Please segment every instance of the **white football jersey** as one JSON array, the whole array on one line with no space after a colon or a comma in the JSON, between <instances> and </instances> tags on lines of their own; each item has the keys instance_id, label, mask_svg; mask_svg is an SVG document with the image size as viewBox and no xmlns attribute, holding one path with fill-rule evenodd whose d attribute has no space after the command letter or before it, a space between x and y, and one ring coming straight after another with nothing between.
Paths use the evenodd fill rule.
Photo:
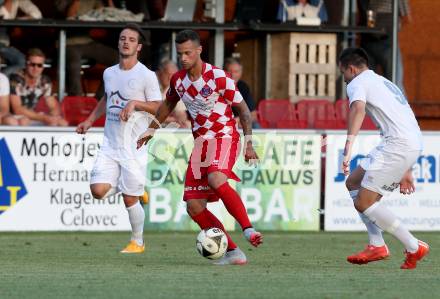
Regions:
<instances>
[{"instance_id":1,"label":"white football jersey","mask_svg":"<svg viewBox=\"0 0 440 299\"><path fill-rule=\"evenodd\" d=\"M0 96L8 96L10 93L10 86L9 81L7 76L2 73L0 73Z\"/></svg>"},{"instance_id":2,"label":"white football jersey","mask_svg":"<svg viewBox=\"0 0 440 299\"><path fill-rule=\"evenodd\" d=\"M391 139L402 142L409 148L415 150L422 150L423 146L421 132L414 114L405 97L399 88L389 80L377 74L371 70L366 70L354 78L347 86L347 93L350 105L355 101L362 101L366 103L366 111L379 128L385 139Z\"/></svg>"},{"instance_id":3,"label":"white football jersey","mask_svg":"<svg viewBox=\"0 0 440 299\"><path fill-rule=\"evenodd\" d=\"M103 149L110 150L124 149L132 152L136 145L137 138L148 129L149 119L146 112L134 112L127 122L120 120L119 116L121 111L127 104L130 100L145 101L161 101L162 97L158 81L155 73L150 70L139 61L136 65L129 70L121 70L118 64L110 67L105 70L103 75L106 95L107 99L106 112L106 121L104 131Z\"/></svg>"}]
</instances>

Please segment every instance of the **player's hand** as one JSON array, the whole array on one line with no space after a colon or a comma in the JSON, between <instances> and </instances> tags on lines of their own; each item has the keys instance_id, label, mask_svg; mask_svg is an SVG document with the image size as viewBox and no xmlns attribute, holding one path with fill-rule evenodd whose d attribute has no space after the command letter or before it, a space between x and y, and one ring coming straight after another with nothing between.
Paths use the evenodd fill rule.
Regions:
<instances>
[{"instance_id":1,"label":"player's hand","mask_svg":"<svg viewBox=\"0 0 440 299\"><path fill-rule=\"evenodd\" d=\"M121 110L119 117L121 121L128 121L128 120L131 116L135 110L135 101L129 101L125 107L125 108Z\"/></svg>"},{"instance_id":2,"label":"player's hand","mask_svg":"<svg viewBox=\"0 0 440 299\"><path fill-rule=\"evenodd\" d=\"M244 157L246 162L250 164L248 165L255 166L259 163L259 158L253 147L251 142L248 142L246 146L245 153Z\"/></svg>"},{"instance_id":3,"label":"player's hand","mask_svg":"<svg viewBox=\"0 0 440 299\"><path fill-rule=\"evenodd\" d=\"M347 137L347 140L344 148L343 159L341 167L342 173L344 173L345 176L348 176L350 173L351 152L351 150L352 143Z\"/></svg>"},{"instance_id":4,"label":"player's hand","mask_svg":"<svg viewBox=\"0 0 440 299\"><path fill-rule=\"evenodd\" d=\"M92 125L93 123L91 121L87 120L83 122L82 122L77 126L76 131L79 134L85 134Z\"/></svg>"},{"instance_id":5,"label":"player's hand","mask_svg":"<svg viewBox=\"0 0 440 299\"><path fill-rule=\"evenodd\" d=\"M411 171L407 171L409 172L406 172L403 178L401 179L400 184L400 193L406 195L407 195L411 194L415 192L415 188L413 176Z\"/></svg>"},{"instance_id":6,"label":"player's hand","mask_svg":"<svg viewBox=\"0 0 440 299\"><path fill-rule=\"evenodd\" d=\"M141 148L142 146L147 144L149 141L149 140L153 138L154 132L156 130L152 129L149 129L141 135L137 142L137 149Z\"/></svg>"},{"instance_id":7,"label":"player's hand","mask_svg":"<svg viewBox=\"0 0 440 299\"><path fill-rule=\"evenodd\" d=\"M350 162L351 158L350 155L345 155L347 156L344 156L342 164L342 171L346 177L347 176L350 174Z\"/></svg>"}]
</instances>

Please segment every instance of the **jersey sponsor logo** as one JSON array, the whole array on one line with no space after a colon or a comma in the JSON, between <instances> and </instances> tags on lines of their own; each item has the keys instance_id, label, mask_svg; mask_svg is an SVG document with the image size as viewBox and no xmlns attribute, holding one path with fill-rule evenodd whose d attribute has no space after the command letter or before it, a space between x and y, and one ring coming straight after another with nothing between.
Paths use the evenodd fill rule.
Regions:
<instances>
[{"instance_id":1,"label":"jersey sponsor logo","mask_svg":"<svg viewBox=\"0 0 440 299\"><path fill-rule=\"evenodd\" d=\"M206 85L201 89L200 93L203 97L207 98L208 97L212 94L213 90L208 86Z\"/></svg>"},{"instance_id":2,"label":"jersey sponsor logo","mask_svg":"<svg viewBox=\"0 0 440 299\"><path fill-rule=\"evenodd\" d=\"M111 106L110 104L109 109L112 108L122 109L129 100L123 97L118 90L116 91L112 91L110 94L109 99L111 102Z\"/></svg>"},{"instance_id":3,"label":"jersey sponsor logo","mask_svg":"<svg viewBox=\"0 0 440 299\"><path fill-rule=\"evenodd\" d=\"M177 89L177 91L180 97L182 97L185 91L185 87L184 89L183 85L180 85Z\"/></svg>"},{"instance_id":4,"label":"jersey sponsor logo","mask_svg":"<svg viewBox=\"0 0 440 299\"><path fill-rule=\"evenodd\" d=\"M391 192L393 191L401 185L398 183L392 183L391 185L387 186L388 185L383 185L381 188L381 189Z\"/></svg>"},{"instance_id":5,"label":"jersey sponsor logo","mask_svg":"<svg viewBox=\"0 0 440 299\"><path fill-rule=\"evenodd\" d=\"M13 206L24 197L27 193L26 188L10 152L5 139L4 138L0 140L0 214L1 214Z\"/></svg>"}]
</instances>

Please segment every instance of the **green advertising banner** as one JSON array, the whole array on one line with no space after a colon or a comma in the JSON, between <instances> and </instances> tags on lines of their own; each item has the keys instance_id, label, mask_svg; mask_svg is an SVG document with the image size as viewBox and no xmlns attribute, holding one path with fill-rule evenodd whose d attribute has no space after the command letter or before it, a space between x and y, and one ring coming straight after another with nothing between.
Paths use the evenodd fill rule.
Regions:
<instances>
[{"instance_id":1,"label":"green advertising banner","mask_svg":"<svg viewBox=\"0 0 440 299\"><path fill-rule=\"evenodd\" d=\"M241 196L246 207L250 218L255 227L262 230L319 230L319 211L321 176L321 135L302 135L287 131L261 131L254 134L253 139L256 150L260 158L260 164L256 167L248 166L241 155L234 168L235 173L241 178L242 182L228 181ZM146 207L147 220L145 225L147 230L198 230L198 226L187 216L185 203L182 201L185 175L194 140L190 132L178 130L174 131L163 130L157 132L150 142L147 169L147 180L146 184L150 198L150 202ZM210 203L208 208L223 222L227 230L234 230L237 226L234 219L228 214L221 201L214 203Z\"/></svg>"}]
</instances>

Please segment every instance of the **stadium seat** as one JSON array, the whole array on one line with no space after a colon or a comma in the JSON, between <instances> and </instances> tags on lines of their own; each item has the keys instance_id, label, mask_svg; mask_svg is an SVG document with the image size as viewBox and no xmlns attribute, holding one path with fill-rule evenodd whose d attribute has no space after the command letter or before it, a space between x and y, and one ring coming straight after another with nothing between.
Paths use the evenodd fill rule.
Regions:
<instances>
[{"instance_id":1,"label":"stadium seat","mask_svg":"<svg viewBox=\"0 0 440 299\"><path fill-rule=\"evenodd\" d=\"M349 110L349 102L350 101L341 99L336 101L335 106L336 118L344 123L344 127L348 126L347 125L347 122ZM366 114L365 117L361 127L362 130L377 130L377 127L370 117Z\"/></svg>"},{"instance_id":2,"label":"stadium seat","mask_svg":"<svg viewBox=\"0 0 440 299\"><path fill-rule=\"evenodd\" d=\"M336 119L334 107L332 103L326 100L302 100L297 103L298 119L301 121L307 122L306 123L307 128L326 129L339 129L344 128L344 124L340 121Z\"/></svg>"},{"instance_id":3,"label":"stadium seat","mask_svg":"<svg viewBox=\"0 0 440 299\"><path fill-rule=\"evenodd\" d=\"M66 96L63 100L61 104L61 108L63 113L64 118L69 122L69 126L76 126L87 118L96 106L97 104L97 100L91 97L73 96ZM105 115L100 118L94 122L93 126L103 126L105 123Z\"/></svg>"},{"instance_id":4,"label":"stadium seat","mask_svg":"<svg viewBox=\"0 0 440 299\"><path fill-rule=\"evenodd\" d=\"M49 107L47 106L45 98L42 95L38 101L34 109L36 113L37 112L49 113L50 111Z\"/></svg>"},{"instance_id":5,"label":"stadium seat","mask_svg":"<svg viewBox=\"0 0 440 299\"><path fill-rule=\"evenodd\" d=\"M298 121L295 108L293 104L287 99L264 99L259 102L258 109L258 117L262 128L303 128L304 126Z\"/></svg>"}]
</instances>

